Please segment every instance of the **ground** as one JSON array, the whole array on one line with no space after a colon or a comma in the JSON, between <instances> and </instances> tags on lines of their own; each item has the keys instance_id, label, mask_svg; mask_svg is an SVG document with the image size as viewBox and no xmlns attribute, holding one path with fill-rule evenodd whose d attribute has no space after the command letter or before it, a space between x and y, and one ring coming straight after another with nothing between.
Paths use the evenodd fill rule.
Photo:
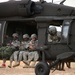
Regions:
<instances>
[{"instance_id":1,"label":"ground","mask_svg":"<svg viewBox=\"0 0 75 75\"><path fill-rule=\"evenodd\" d=\"M23 68L24 64L25 63L21 62L21 65L15 68L8 68L9 61L7 61L6 64L7 64L6 68L0 68L0 75L35 75L35 71L34 68ZM71 69L70 69L65 66L65 71L61 71L57 70L52 73L53 70L50 71L52 72L48 75L75 75L75 63L71 63ZM2 64L2 60L0 60L0 66Z\"/></svg>"}]
</instances>

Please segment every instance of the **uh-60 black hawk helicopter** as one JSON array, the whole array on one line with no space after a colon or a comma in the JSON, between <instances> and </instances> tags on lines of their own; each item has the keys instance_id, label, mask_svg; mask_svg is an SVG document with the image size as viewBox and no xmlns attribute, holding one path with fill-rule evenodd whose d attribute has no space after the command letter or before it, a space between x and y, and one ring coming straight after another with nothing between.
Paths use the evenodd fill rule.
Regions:
<instances>
[{"instance_id":1,"label":"uh-60 black hawk helicopter","mask_svg":"<svg viewBox=\"0 0 75 75\"><path fill-rule=\"evenodd\" d=\"M38 2L34 2L30 0L24 0L20 1L11 1L0 3L0 43L3 43L4 37L2 37L6 34L10 36L16 31L17 31L22 34L27 33L30 35L33 33L36 33L38 36L38 48L36 48L40 53L41 58L39 60L40 62L36 65L35 70L36 75L49 75L50 71L51 68L55 66L61 61L75 61L75 56L74 58L75 54L75 8L63 5L64 0L59 4L47 3L46 1L42 0L41 0ZM59 42L54 42L54 43L49 41L48 36L49 32L49 28L52 26L59 27L61 28L61 38ZM54 61L51 65L49 65L47 64L47 60Z\"/></svg>"}]
</instances>

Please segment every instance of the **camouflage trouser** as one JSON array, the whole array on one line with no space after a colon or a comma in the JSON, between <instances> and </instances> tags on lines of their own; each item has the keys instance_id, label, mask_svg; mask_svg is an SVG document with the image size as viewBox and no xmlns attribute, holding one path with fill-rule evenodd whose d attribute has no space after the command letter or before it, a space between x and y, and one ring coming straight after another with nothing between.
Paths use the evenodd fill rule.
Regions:
<instances>
[{"instance_id":1,"label":"camouflage trouser","mask_svg":"<svg viewBox=\"0 0 75 75\"><path fill-rule=\"evenodd\" d=\"M33 52L29 52L28 55L28 61L33 61L31 60L36 61L39 59L39 53L36 51L31 51Z\"/></svg>"},{"instance_id":2,"label":"camouflage trouser","mask_svg":"<svg viewBox=\"0 0 75 75\"><path fill-rule=\"evenodd\" d=\"M10 57L10 62L14 61L12 60L18 61L18 57L19 51L14 51L12 55Z\"/></svg>"},{"instance_id":3,"label":"camouflage trouser","mask_svg":"<svg viewBox=\"0 0 75 75\"><path fill-rule=\"evenodd\" d=\"M18 61L21 61L23 57L23 60L27 60L28 59L27 56L28 58L28 53L30 52L27 51L21 51L20 50L19 55Z\"/></svg>"},{"instance_id":4,"label":"camouflage trouser","mask_svg":"<svg viewBox=\"0 0 75 75\"><path fill-rule=\"evenodd\" d=\"M27 62L28 58L29 51L24 51L23 56L23 60L26 60Z\"/></svg>"},{"instance_id":5,"label":"camouflage trouser","mask_svg":"<svg viewBox=\"0 0 75 75\"><path fill-rule=\"evenodd\" d=\"M18 61L21 61L23 57L24 62L25 61L33 61L31 60L36 61L39 59L39 53L36 51L28 52L30 51L20 51L19 53L19 57Z\"/></svg>"},{"instance_id":6,"label":"camouflage trouser","mask_svg":"<svg viewBox=\"0 0 75 75\"><path fill-rule=\"evenodd\" d=\"M20 62L22 60L23 54L24 51L20 51L19 53L18 60Z\"/></svg>"}]
</instances>

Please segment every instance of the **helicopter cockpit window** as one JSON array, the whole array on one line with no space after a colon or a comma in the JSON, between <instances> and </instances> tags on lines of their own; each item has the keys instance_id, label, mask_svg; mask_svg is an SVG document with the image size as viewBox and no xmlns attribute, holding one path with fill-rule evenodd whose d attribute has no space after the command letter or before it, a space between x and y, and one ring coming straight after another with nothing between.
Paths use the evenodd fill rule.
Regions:
<instances>
[{"instance_id":1,"label":"helicopter cockpit window","mask_svg":"<svg viewBox=\"0 0 75 75\"><path fill-rule=\"evenodd\" d=\"M61 38L61 26L54 26L50 25L48 29L48 42L50 42L55 43L60 42Z\"/></svg>"}]
</instances>

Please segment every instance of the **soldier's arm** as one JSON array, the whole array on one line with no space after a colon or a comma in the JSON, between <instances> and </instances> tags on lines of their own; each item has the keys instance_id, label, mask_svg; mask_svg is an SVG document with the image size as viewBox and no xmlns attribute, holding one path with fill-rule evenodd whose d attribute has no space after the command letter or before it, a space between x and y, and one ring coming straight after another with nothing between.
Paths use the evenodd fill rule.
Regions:
<instances>
[{"instance_id":1,"label":"soldier's arm","mask_svg":"<svg viewBox=\"0 0 75 75\"><path fill-rule=\"evenodd\" d=\"M31 41L29 44L29 50L35 50L35 47L33 43Z\"/></svg>"},{"instance_id":2,"label":"soldier's arm","mask_svg":"<svg viewBox=\"0 0 75 75\"><path fill-rule=\"evenodd\" d=\"M50 34L48 34L48 42L52 42L52 38Z\"/></svg>"}]
</instances>

